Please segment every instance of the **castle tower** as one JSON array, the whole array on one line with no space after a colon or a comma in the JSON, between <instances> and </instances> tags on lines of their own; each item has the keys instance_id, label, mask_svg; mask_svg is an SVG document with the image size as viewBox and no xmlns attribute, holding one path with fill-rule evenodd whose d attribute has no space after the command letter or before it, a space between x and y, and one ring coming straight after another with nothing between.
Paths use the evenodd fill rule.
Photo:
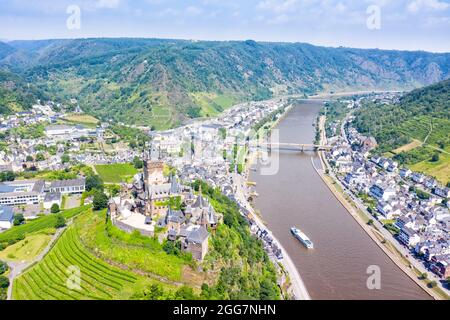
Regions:
<instances>
[{"instance_id":1,"label":"castle tower","mask_svg":"<svg viewBox=\"0 0 450 320\"><path fill-rule=\"evenodd\" d=\"M157 185L162 184L166 181L163 174L164 164L162 161L152 161L148 159L144 160L144 181L147 190L150 185Z\"/></svg>"}]
</instances>

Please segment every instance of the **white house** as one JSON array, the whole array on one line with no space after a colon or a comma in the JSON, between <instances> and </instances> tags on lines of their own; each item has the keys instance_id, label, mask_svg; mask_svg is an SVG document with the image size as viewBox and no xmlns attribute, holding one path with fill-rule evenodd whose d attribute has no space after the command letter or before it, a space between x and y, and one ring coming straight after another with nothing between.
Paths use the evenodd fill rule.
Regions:
<instances>
[{"instance_id":1,"label":"white house","mask_svg":"<svg viewBox=\"0 0 450 320\"><path fill-rule=\"evenodd\" d=\"M412 173L413 172L409 169L407 168L403 168L401 169L400 169L399 173L402 178L404 178L404 179L409 177Z\"/></svg>"},{"instance_id":2,"label":"white house","mask_svg":"<svg viewBox=\"0 0 450 320\"><path fill-rule=\"evenodd\" d=\"M44 181L40 180L34 181L16 180L18 181L13 181L0 183L0 205L14 206L15 205L38 204L42 199L44 188Z\"/></svg>"},{"instance_id":3,"label":"white house","mask_svg":"<svg viewBox=\"0 0 450 320\"><path fill-rule=\"evenodd\" d=\"M12 208L7 206L0 206L0 229L9 229L13 226L14 216Z\"/></svg>"},{"instance_id":4,"label":"white house","mask_svg":"<svg viewBox=\"0 0 450 320\"><path fill-rule=\"evenodd\" d=\"M45 209L52 209L50 208L54 205L52 204L57 204L61 208L62 196L60 192L48 192L50 193L46 193L44 198L43 205Z\"/></svg>"},{"instance_id":5,"label":"white house","mask_svg":"<svg viewBox=\"0 0 450 320\"><path fill-rule=\"evenodd\" d=\"M85 178L82 178L78 179L69 180L53 181L49 187L49 191L53 193L70 194L80 194L84 192L85 190Z\"/></svg>"},{"instance_id":6,"label":"white house","mask_svg":"<svg viewBox=\"0 0 450 320\"><path fill-rule=\"evenodd\" d=\"M450 188L443 188L437 187L434 189L434 193L439 196L445 198L450 198Z\"/></svg>"},{"instance_id":7,"label":"white house","mask_svg":"<svg viewBox=\"0 0 450 320\"><path fill-rule=\"evenodd\" d=\"M392 197L396 195L396 190L391 187L387 187L375 184L370 189L370 195L378 199L381 199L385 201L389 200Z\"/></svg>"},{"instance_id":8,"label":"white house","mask_svg":"<svg viewBox=\"0 0 450 320\"><path fill-rule=\"evenodd\" d=\"M407 227L405 227L401 229L401 230L398 237L399 241L408 246L413 247L417 245L420 241L420 237L417 233L417 232Z\"/></svg>"}]
</instances>

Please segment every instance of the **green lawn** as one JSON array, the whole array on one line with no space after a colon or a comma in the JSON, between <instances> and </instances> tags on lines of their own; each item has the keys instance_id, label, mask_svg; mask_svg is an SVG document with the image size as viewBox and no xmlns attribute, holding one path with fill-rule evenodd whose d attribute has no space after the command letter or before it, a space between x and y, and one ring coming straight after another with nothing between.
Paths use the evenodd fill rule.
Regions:
<instances>
[{"instance_id":1,"label":"green lawn","mask_svg":"<svg viewBox=\"0 0 450 320\"><path fill-rule=\"evenodd\" d=\"M48 244L52 238L52 234L55 230L49 229L48 232L39 232L41 233L31 235L25 239L14 244L8 247L4 250L0 252L0 260L7 261L24 261L28 262L33 260Z\"/></svg>"},{"instance_id":2,"label":"green lawn","mask_svg":"<svg viewBox=\"0 0 450 320\"><path fill-rule=\"evenodd\" d=\"M18 240L22 240L29 235L54 227L57 219L57 215L51 214L28 222L22 225L14 227L0 234L0 243L8 244L10 242L14 242ZM81 207L68 210L62 212L63 216L67 219L71 219L82 212L87 210L90 206L85 206Z\"/></svg>"},{"instance_id":3,"label":"green lawn","mask_svg":"<svg viewBox=\"0 0 450 320\"><path fill-rule=\"evenodd\" d=\"M431 162L430 160L425 160L410 166L411 170L421 172L434 177L445 186L450 180L450 155L445 153L440 153L439 161L435 162ZM450 148L447 148L447 152L449 152Z\"/></svg>"},{"instance_id":4,"label":"green lawn","mask_svg":"<svg viewBox=\"0 0 450 320\"><path fill-rule=\"evenodd\" d=\"M105 183L114 183L129 182L138 171L132 164L109 164L107 165L95 165L95 169L99 175Z\"/></svg>"},{"instance_id":5,"label":"green lawn","mask_svg":"<svg viewBox=\"0 0 450 320\"><path fill-rule=\"evenodd\" d=\"M205 92L195 92L190 94L193 100L201 109L201 116L207 116L211 117L219 115L222 112L233 105L234 101L232 97L227 95L219 95L215 93Z\"/></svg>"},{"instance_id":6,"label":"green lawn","mask_svg":"<svg viewBox=\"0 0 450 320\"><path fill-rule=\"evenodd\" d=\"M100 121L96 118L90 115L86 114L70 114L65 117L62 120L63 123L74 124L80 124L86 126L86 127L95 128L99 122Z\"/></svg>"}]
</instances>

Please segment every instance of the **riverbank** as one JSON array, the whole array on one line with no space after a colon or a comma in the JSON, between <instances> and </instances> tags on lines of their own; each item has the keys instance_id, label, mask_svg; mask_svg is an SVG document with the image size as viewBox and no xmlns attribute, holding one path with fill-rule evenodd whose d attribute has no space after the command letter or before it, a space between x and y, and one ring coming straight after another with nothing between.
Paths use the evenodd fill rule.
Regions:
<instances>
[{"instance_id":1,"label":"riverbank","mask_svg":"<svg viewBox=\"0 0 450 320\"><path fill-rule=\"evenodd\" d=\"M235 179L236 193L241 203L250 212L249 216L260 229L266 230L269 235L277 244L284 258L278 261L282 266L283 271L286 273L286 278L289 278L290 282L290 290L294 299L297 300L311 300L309 293L295 265L287 252L283 247L280 242L267 227L266 224L248 201L249 195L249 189L247 186L249 182L249 174L250 169L257 159L258 155L256 152L250 152L246 157L247 161L244 167L244 172L239 176L243 180ZM274 121L270 122L266 134L270 133L278 124L293 108L293 103L285 108L283 114ZM265 130L262 127L261 130Z\"/></svg>"},{"instance_id":2,"label":"riverbank","mask_svg":"<svg viewBox=\"0 0 450 320\"><path fill-rule=\"evenodd\" d=\"M277 245L281 251L283 258L277 261L283 266L283 269L286 274L286 278L290 278L290 287L289 289L292 293L293 298L296 300L311 300L309 293L299 273L292 260L277 238L273 234L255 211L251 204L247 201L248 197L247 190L244 186L247 181L243 176L239 176L243 180L235 179L236 187L238 188L236 193L242 205L249 211L248 218L252 220L260 229L265 230Z\"/></svg>"},{"instance_id":3,"label":"riverbank","mask_svg":"<svg viewBox=\"0 0 450 320\"><path fill-rule=\"evenodd\" d=\"M325 156L323 151L319 151L319 158L323 169L317 169L312 160L312 165L319 176L335 197L365 232L389 258L401 270L409 277L429 295L436 300L441 300L449 298L445 292L440 292L435 289L430 289L424 280L419 279L419 275L425 271L418 269L418 266L414 266L414 262L409 259L402 254L391 241L387 239L373 223L369 225L369 221L373 221L369 215L361 209L350 199L348 199L344 192L345 188L340 183L331 173L331 168ZM322 116L319 122L319 126L321 143L326 142L326 137L324 128L326 119ZM329 173L324 173L324 171Z\"/></svg>"}]
</instances>

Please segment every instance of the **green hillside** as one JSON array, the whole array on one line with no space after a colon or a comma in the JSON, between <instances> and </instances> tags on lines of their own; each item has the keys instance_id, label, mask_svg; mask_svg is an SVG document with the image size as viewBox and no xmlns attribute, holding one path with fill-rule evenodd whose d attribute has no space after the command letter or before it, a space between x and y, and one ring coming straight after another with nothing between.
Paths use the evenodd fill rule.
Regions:
<instances>
[{"instance_id":1,"label":"green hillside","mask_svg":"<svg viewBox=\"0 0 450 320\"><path fill-rule=\"evenodd\" d=\"M160 129L176 126L190 118L216 115L236 102L264 99L283 94L304 93L309 94L339 90L378 89L410 89L440 81L450 76L450 54L437 54L422 52L411 52L319 47L300 43L259 43L252 41L240 41L220 42L124 38L120 39L97 39L18 41L8 43L9 54L0 55L0 68L19 74L34 83L53 100L65 103L71 98L77 98L83 110L101 119L107 119L143 125L151 125Z\"/></svg>"},{"instance_id":2,"label":"green hillside","mask_svg":"<svg viewBox=\"0 0 450 320\"><path fill-rule=\"evenodd\" d=\"M33 85L24 81L20 76L12 73L0 70L0 114L8 114L29 109L35 104L37 99L45 99L45 96Z\"/></svg>"},{"instance_id":3,"label":"green hillside","mask_svg":"<svg viewBox=\"0 0 450 320\"><path fill-rule=\"evenodd\" d=\"M405 95L397 105L386 105L370 104L355 114L356 118L354 124L361 133L373 135L379 143L378 152L382 153L391 152L394 158L402 164L408 165L414 170L423 172L434 176L445 184L450 180L450 80L446 80L433 85L413 91Z\"/></svg>"}]
</instances>

